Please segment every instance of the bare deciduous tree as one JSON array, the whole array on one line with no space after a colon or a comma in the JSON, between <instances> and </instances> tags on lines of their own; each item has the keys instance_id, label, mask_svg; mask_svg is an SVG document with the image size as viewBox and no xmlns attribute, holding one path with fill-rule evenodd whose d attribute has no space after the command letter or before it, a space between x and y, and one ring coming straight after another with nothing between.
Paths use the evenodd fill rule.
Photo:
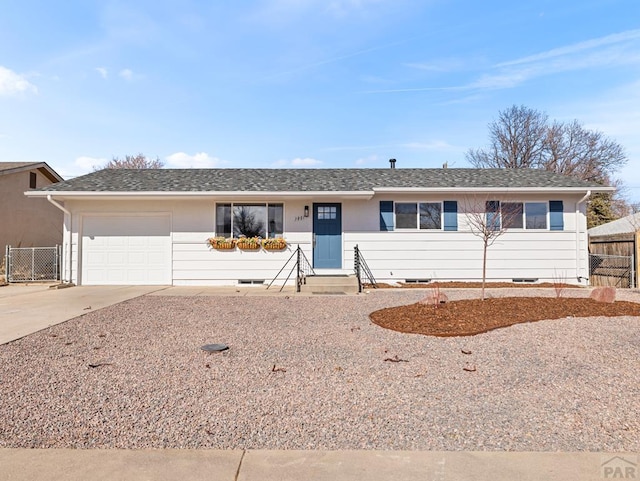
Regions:
<instances>
[{"instance_id":1,"label":"bare deciduous tree","mask_svg":"<svg viewBox=\"0 0 640 481\"><path fill-rule=\"evenodd\" d=\"M514 225L522 214L519 210L508 208L503 208L503 202L494 198L484 197L486 198L468 197L463 201L464 211L468 226L472 234L482 240L483 244L483 253L482 276L481 299L485 299L486 270L487 264L487 254L488 248L494 244L496 240L506 232L510 226Z\"/></svg>"},{"instance_id":2,"label":"bare deciduous tree","mask_svg":"<svg viewBox=\"0 0 640 481\"><path fill-rule=\"evenodd\" d=\"M126 155L124 159L113 157L112 160L102 166L93 168L94 170L111 169L156 169L161 168L165 165L157 156L155 159L147 158L143 153L139 153L136 155Z\"/></svg>"},{"instance_id":3,"label":"bare deciduous tree","mask_svg":"<svg viewBox=\"0 0 640 481\"><path fill-rule=\"evenodd\" d=\"M567 123L560 123L556 122L547 129L546 150L546 157L542 166L544 169L588 181L609 183L609 176L627 162L623 147L607 138L600 132L586 130L577 120Z\"/></svg>"},{"instance_id":4,"label":"bare deciduous tree","mask_svg":"<svg viewBox=\"0 0 640 481\"><path fill-rule=\"evenodd\" d=\"M601 132L588 130L576 120L565 123L556 121L549 125L547 114L522 106L513 106L499 113L498 119L489 124L489 147L485 149L468 150L466 158L473 166L479 168L534 168L548 170L587 181L597 182L607 185L616 185L613 176L628 160L622 146L607 137ZM624 209L624 201L619 197L607 193L594 195L598 208L588 210L589 226L602 224L610 219L605 211L611 210L614 214Z\"/></svg>"},{"instance_id":5,"label":"bare deciduous tree","mask_svg":"<svg viewBox=\"0 0 640 481\"><path fill-rule=\"evenodd\" d=\"M526 107L514 105L508 109L499 113L498 119L489 125L489 134L490 144L487 150L480 149L467 151L467 159L474 167L481 168L539 168L544 164L547 132L548 126L548 119L547 115Z\"/></svg>"}]
</instances>

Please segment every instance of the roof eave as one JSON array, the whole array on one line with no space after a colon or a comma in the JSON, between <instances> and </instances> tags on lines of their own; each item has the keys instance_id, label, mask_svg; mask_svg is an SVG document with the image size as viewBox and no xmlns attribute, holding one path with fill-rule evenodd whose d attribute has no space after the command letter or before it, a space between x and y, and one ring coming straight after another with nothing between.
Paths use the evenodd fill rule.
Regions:
<instances>
[{"instance_id":1,"label":"roof eave","mask_svg":"<svg viewBox=\"0 0 640 481\"><path fill-rule=\"evenodd\" d=\"M0 175L6 175L26 171L36 170L40 170L42 174L46 176L52 183L61 182L65 180L54 170L45 162L36 162L27 164L9 169L0 170Z\"/></svg>"},{"instance_id":2,"label":"roof eave","mask_svg":"<svg viewBox=\"0 0 640 481\"><path fill-rule=\"evenodd\" d=\"M587 192L615 192L615 187L598 186L598 187L478 187L473 188L463 187L437 187L425 188L411 187L407 188L389 187L376 187L369 191L183 191L146 191L142 192L130 191L111 192L107 191L63 191L49 190L24 192L27 197L44 197L51 196L60 199L130 199L134 198L155 199L174 199L215 198L219 199L252 198L333 198L370 199L376 194L438 193L455 194L467 194L498 193L503 194L570 193L583 194Z\"/></svg>"},{"instance_id":3,"label":"roof eave","mask_svg":"<svg viewBox=\"0 0 640 481\"><path fill-rule=\"evenodd\" d=\"M372 191L210 191L193 191L181 192L175 191L167 192L159 191L137 192L133 191L111 192L85 191L26 191L25 195L29 197L44 197L50 196L60 199L66 198L73 199L123 199L127 198L162 199L175 199L214 198L218 199L253 198L307 198L312 197L316 198L329 197L333 198L370 199L376 193Z\"/></svg>"},{"instance_id":4,"label":"roof eave","mask_svg":"<svg viewBox=\"0 0 640 481\"><path fill-rule=\"evenodd\" d=\"M468 193L516 193L520 194L531 193L570 193L583 194L587 192L615 192L615 187L597 186L595 187L500 187L445 187L423 188L410 187L406 188L380 187L373 189L375 193L396 193L400 194L405 193L455 193L459 194Z\"/></svg>"}]
</instances>

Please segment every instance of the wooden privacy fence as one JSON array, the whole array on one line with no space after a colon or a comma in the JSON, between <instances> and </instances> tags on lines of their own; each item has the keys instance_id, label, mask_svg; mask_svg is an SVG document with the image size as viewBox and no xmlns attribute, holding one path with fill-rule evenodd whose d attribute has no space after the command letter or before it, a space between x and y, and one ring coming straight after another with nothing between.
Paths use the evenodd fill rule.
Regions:
<instances>
[{"instance_id":1,"label":"wooden privacy fence","mask_svg":"<svg viewBox=\"0 0 640 481\"><path fill-rule=\"evenodd\" d=\"M640 257L638 252L640 233L634 232L630 233L617 234L589 237L589 252L590 286L612 286L630 288L638 286L638 270Z\"/></svg>"}]
</instances>

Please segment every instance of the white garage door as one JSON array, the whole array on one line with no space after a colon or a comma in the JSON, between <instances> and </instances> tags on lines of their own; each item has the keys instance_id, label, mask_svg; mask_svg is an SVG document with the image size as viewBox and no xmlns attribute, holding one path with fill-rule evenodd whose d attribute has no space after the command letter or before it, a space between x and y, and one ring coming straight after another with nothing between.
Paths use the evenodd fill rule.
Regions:
<instances>
[{"instance_id":1,"label":"white garage door","mask_svg":"<svg viewBox=\"0 0 640 481\"><path fill-rule=\"evenodd\" d=\"M171 285L171 258L170 219L168 215L126 216L83 216L82 257L82 285Z\"/></svg>"}]
</instances>

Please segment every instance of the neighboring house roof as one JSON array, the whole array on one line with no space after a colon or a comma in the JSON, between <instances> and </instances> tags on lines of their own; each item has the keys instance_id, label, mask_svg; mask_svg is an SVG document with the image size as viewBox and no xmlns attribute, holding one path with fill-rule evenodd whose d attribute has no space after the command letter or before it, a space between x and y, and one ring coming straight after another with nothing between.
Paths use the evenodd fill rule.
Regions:
<instances>
[{"instance_id":1,"label":"neighboring house roof","mask_svg":"<svg viewBox=\"0 0 640 481\"><path fill-rule=\"evenodd\" d=\"M589 236L607 236L612 235L632 233L640 229L640 213L636 213L602 225L594 227L588 230Z\"/></svg>"},{"instance_id":2,"label":"neighboring house roof","mask_svg":"<svg viewBox=\"0 0 640 481\"><path fill-rule=\"evenodd\" d=\"M5 175L19 172L27 170L38 170L53 183L62 182L64 179L45 162L0 162L0 175Z\"/></svg>"},{"instance_id":3,"label":"neighboring house roof","mask_svg":"<svg viewBox=\"0 0 640 481\"><path fill-rule=\"evenodd\" d=\"M515 191L610 191L612 188L541 170L517 169L393 169L380 169L141 169L107 169L72 179L31 192L32 195L42 195L46 192L61 195L88 193L114 194L187 193L273 193L277 192L290 193L312 192L323 193L359 193L371 195L375 192L394 191L488 191L492 190Z\"/></svg>"}]
</instances>

